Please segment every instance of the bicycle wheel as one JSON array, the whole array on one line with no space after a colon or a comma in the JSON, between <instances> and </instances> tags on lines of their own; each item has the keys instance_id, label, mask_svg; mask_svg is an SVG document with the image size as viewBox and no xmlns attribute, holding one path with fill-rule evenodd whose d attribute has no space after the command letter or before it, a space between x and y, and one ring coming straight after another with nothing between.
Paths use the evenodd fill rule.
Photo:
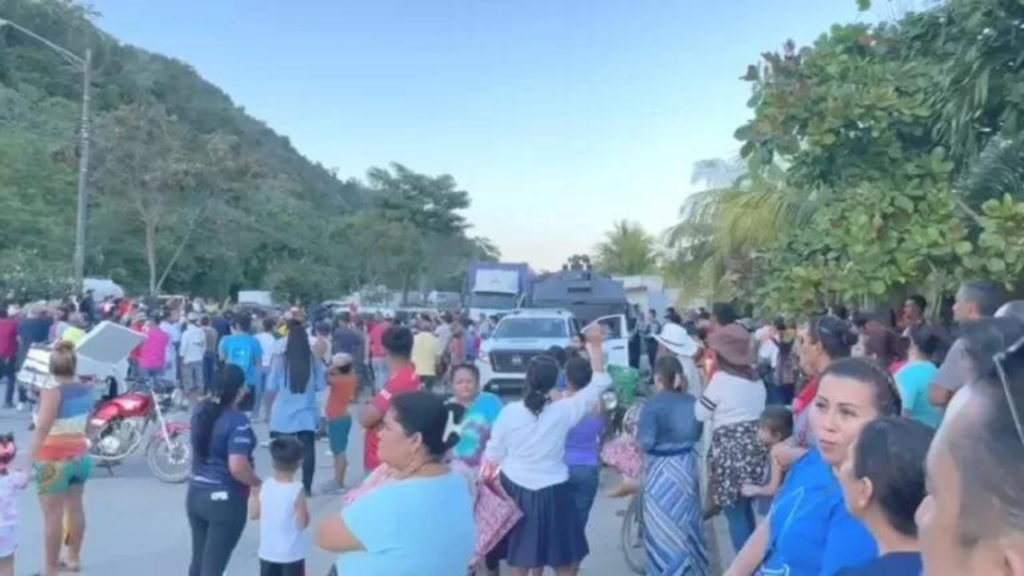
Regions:
<instances>
[{"instance_id":1,"label":"bicycle wheel","mask_svg":"<svg viewBox=\"0 0 1024 576\"><path fill-rule=\"evenodd\" d=\"M646 561L643 538L642 493L637 493L631 500L624 514L620 537L620 541L627 566L636 574L644 574Z\"/></svg>"}]
</instances>

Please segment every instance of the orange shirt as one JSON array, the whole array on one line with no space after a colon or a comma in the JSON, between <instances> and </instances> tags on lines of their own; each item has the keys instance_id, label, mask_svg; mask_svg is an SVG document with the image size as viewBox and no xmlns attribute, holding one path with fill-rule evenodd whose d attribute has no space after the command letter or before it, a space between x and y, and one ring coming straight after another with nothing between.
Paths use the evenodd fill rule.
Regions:
<instances>
[{"instance_id":1,"label":"orange shirt","mask_svg":"<svg viewBox=\"0 0 1024 576\"><path fill-rule=\"evenodd\" d=\"M325 409L326 417L331 420L344 416L348 413L349 405L355 396L356 388L356 378L354 373L333 375L328 376L329 393Z\"/></svg>"}]
</instances>

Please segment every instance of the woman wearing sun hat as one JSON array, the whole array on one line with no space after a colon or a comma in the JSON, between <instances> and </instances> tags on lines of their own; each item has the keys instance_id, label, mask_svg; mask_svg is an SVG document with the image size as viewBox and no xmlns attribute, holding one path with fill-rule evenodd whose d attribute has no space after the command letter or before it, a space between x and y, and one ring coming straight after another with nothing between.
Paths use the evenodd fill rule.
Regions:
<instances>
[{"instance_id":1,"label":"woman wearing sun hat","mask_svg":"<svg viewBox=\"0 0 1024 576\"><path fill-rule=\"evenodd\" d=\"M704 380L698 367L695 359L700 349L698 342L692 337L682 325L675 323L666 323L654 338L659 345L658 356L667 355L675 356L682 363L684 377L688 383L688 392L695 395L702 394Z\"/></svg>"},{"instance_id":2,"label":"woman wearing sun hat","mask_svg":"<svg viewBox=\"0 0 1024 576\"><path fill-rule=\"evenodd\" d=\"M709 338L709 345L715 356L718 367L696 405L696 419L711 425L711 447L707 457L710 499L714 507L722 509L728 522L730 537L735 549L739 550L755 528L753 509L750 500L739 493L744 484L757 482L763 473L763 467L767 457L766 449L758 437L759 419L765 406L766 392L753 367L755 357L751 342L751 334L737 324L729 324L716 329Z\"/></svg>"}]
</instances>

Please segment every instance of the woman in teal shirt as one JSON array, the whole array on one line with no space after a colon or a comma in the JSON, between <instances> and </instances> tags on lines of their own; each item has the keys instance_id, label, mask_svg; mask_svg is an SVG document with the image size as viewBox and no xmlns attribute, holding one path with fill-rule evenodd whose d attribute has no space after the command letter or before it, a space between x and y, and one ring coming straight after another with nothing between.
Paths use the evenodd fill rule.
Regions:
<instances>
[{"instance_id":1,"label":"woman in teal shirt","mask_svg":"<svg viewBox=\"0 0 1024 576\"><path fill-rule=\"evenodd\" d=\"M942 411L931 404L928 398L928 389L945 357L950 347L950 339L945 330L939 327L930 325L916 325L909 329L910 346L908 352L908 361L895 373L895 379L901 397L904 416L918 421L933 428L937 428L941 421Z\"/></svg>"},{"instance_id":2,"label":"woman in teal shirt","mask_svg":"<svg viewBox=\"0 0 1024 576\"><path fill-rule=\"evenodd\" d=\"M480 390L480 372L473 364L459 364L452 369L452 388L454 401L466 408L466 414L462 426L459 443L452 450L453 462L472 472L476 471L480 464L486 444L490 437L491 429L502 408L502 400L494 394Z\"/></svg>"},{"instance_id":3,"label":"woman in teal shirt","mask_svg":"<svg viewBox=\"0 0 1024 576\"><path fill-rule=\"evenodd\" d=\"M317 532L317 543L321 548L338 554L335 566L339 575L408 576L449 576L467 574L475 549L473 504L468 483L464 475L451 470L443 463L444 455L457 444L465 409L459 404L447 403L439 396L426 392L412 392L394 397L380 433L379 456L383 462L397 471L397 479L376 488L333 515L320 522Z\"/></svg>"}]
</instances>

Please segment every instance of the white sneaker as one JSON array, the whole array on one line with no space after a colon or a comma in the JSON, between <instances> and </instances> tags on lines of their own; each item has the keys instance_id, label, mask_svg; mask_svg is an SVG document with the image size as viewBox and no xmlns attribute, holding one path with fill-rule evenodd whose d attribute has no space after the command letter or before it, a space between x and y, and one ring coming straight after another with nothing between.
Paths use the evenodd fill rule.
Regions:
<instances>
[{"instance_id":1,"label":"white sneaker","mask_svg":"<svg viewBox=\"0 0 1024 576\"><path fill-rule=\"evenodd\" d=\"M26 409L26 404L23 402L18 402L16 405L16 410L19 412L24 412Z\"/></svg>"}]
</instances>

